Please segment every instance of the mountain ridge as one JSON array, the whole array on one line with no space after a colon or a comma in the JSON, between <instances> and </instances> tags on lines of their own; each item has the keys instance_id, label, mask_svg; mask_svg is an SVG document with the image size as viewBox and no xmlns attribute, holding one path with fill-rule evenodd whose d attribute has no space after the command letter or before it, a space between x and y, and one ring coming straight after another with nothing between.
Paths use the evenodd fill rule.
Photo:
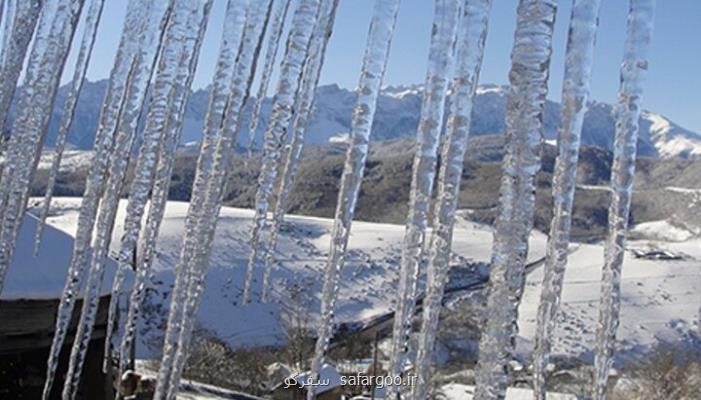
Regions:
<instances>
[{"instance_id":1,"label":"mountain ridge","mask_svg":"<svg viewBox=\"0 0 701 400\"><path fill-rule=\"evenodd\" d=\"M415 133L421 109L422 84L385 86L380 94L372 136L373 141L412 137ZM641 116L638 149L639 155L663 158L679 158L690 159L701 158L701 135L686 129L660 114L644 110ZM340 87L336 84L321 85L317 90L316 110L307 131L307 142L315 144L329 143L349 131L356 95L354 91ZM88 149L92 147L103 96L107 86L107 80L85 81L76 110L76 119L69 134L68 142L71 147L79 149ZM472 136L490 135L503 133L508 86L485 84L479 86L475 98L471 131ZM614 105L598 101L591 101L582 127L582 144L611 150L615 131ZM208 101L208 88L192 91L186 110L181 143L199 141ZM556 139L560 116L560 104L549 99L545 105L544 122L545 140ZM59 89L50 124L46 143L50 148L54 144L63 103L68 88L64 85ZM244 114L242 128L238 144L243 145L247 139L251 105L250 101ZM265 121L270 116L272 99L267 97L263 102L261 116ZM260 123L255 143L259 146L265 123ZM10 119L15 115L11 112Z\"/></svg>"}]
</instances>

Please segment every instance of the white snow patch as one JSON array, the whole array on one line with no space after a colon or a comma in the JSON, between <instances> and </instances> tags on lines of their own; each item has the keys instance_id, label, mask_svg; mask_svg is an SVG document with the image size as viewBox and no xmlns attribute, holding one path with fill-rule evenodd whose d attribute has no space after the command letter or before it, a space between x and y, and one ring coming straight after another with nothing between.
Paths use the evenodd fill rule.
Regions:
<instances>
[{"instance_id":1,"label":"white snow patch","mask_svg":"<svg viewBox=\"0 0 701 400\"><path fill-rule=\"evenodd\" d=\"M349 144L350 142L350 134L348 133L339 133L329 138L328 142L332 144Z\"/></svg>"},{"instance_id":2,"label":"white snow patch","mask_svg":"<svg viewBox=\"0 0 701 400\"><path fill-rule=\"evenodd\" d=\"M631 229L631 233L640 237L647 239L653 239L665 241L679 242L687 240L693 237L693 233L686 229L674 225L666 220L662 220L658 221L654 221L637 224Z\"/></svg>"},{"instance_id":3,"label":"white snow patch","mask_svg":"<svg viewBox=\"0 0 701 400\"><path fill-rule=\"evenodd\" d=\"M473 399L475 389L474 386L457 383L451 383L441 387L439 390L445 400L469 400ZM533 391L529 389L508 387L505 400L532 400L534 397ZM549 392L546 396L547 400L578 400L575 395L561 393Z\"/></svg>"},{"instance_id":4,"label":"white snow patch","mask_svg":"<svg viewBox=\"0 0 701 400\"><path fill-rule=\"evenodd\" d=\"M91 163L93 155L92 150L65 150L62 157L59 169L60 172L73 172L86 167ZM51 166L56 153L52 150L42 152L38 166L37 165L38 170L49 170Z\"/></svg>"}]
</instances>

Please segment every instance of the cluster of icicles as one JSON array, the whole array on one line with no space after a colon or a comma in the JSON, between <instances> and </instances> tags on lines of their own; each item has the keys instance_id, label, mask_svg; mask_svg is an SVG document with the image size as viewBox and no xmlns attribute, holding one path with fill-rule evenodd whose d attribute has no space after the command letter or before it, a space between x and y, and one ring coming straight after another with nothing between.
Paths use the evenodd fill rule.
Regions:
<instances>
[{"instance_id":1,"label":"cluster of icicles","mask_svg":"<svg viewBox=\"0 0 701 400\"><path fill-rule=\"evenodd\" d=\"M120 195L125 190L129 195L110 302L104 368L116 368L120 378L130 371L129 356L135 345L136 324L143 307L186 106L213 0L129 0L116 58L102 106L64 292L60 300L43 396L47 400L52 392L58 360L77 301L82 298L82 307L61 397L75 399L92 332ZM285 23L289 25L270 117L263 131L263 151L242 301L272 301L271 277L277 240L296 173L339 0L228 0L215 68L180 255L173 269L176 275L154 399L174 399L186 361L218 217L245 108L251 102L249 150L259 126L262 99L267 92ZM419 382L403 395L419 400L429 397L432 355L450 256L453 225L475 91L477 86L492 0L436 0L413 170L409 211L402 250L389 373L401 376L408 363L408 340L417 297L420 264L427 261L426 286L414 369ZM65 102L35 241L38 250L61 160L99 25L104 0L6 0L0 9L3 31L0 73L0 123L5 124L22 69L26 65L17 100L17 112L7 138L3 134L0 197L0 290L12 256L46 134L59 83L80 19L84 26ZM540 167L543 107L547 92L556 0L520 0L512 56L506 122L506 151L496 223L487 308L476 378L476 399L503 399L508 382L507 366L513 355L518 306L523 288L525 262L534 209L534 179ZM533 364L535 397L545 399L546 368L566 264L580 135L589 90L600 0L573 0L567 45L557 157L553 182L554 213L547 250ZM652 28L654 0L630 0L617 118L608 233L596 345L594 398L604 399L618 321L621 269L630 203L642 89ZM310 371L318 377L331 336L338 283L362 179L375 110L389 54L400 0L375 0L361 71L321 294L321 318ZM260 63L261 79L255 98L248 95ZM128 269L136 270L130 287L124 287ZM120 296L128 296L126 312L119 313ZM125 179L128 165L134 164L134 178ZM452 93L444 129L447 93ZM437 169L439 142L442 162ZM435 232L427 241L427 226ZM256 287L258 271L263 284Z\"/></svg>"}]
</instances>

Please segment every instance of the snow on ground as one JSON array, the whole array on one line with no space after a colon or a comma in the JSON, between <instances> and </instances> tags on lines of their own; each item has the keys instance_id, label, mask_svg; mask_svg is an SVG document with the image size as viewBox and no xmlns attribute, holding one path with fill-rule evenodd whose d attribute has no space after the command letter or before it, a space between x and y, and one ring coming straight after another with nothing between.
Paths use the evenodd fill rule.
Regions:
<instances>
[{"instance_id":1,"label":"snow on ground","mask_svg":"<svg viewBox=\"0 0 701 400\"><path fill-rule=\"evenodd\" d=\"M699 272L699 261L701 257L701 243L698 239L679 243L654 244L676 253L682 253L690 256L684 260L657 260L637 259L627 252L623 266L621 292L621 323L618 331L619 345L624 352L639 350L640 346L650 346L658 340L682 340L695 329L694 325L701 301L701 278ZM599 245L580 244L571 254L565 276L561 309L558 315L558 324L555 334L554 353L589 358L594 344L595 329L597 324L603 247ZM521 344L521 352L529 353L535 332L537 307L542 279L542 267L528 276L519 318L520 335L529 340ZM650 241L632 242L628 246L649 245Z\"/></svg>"},{"instance_id":2,"label":"snow on ground","mask_svg":"<svg viewBox=\"0 0 701 400\"><path fill-rule=\"evenodd\" d=\"M453 383L442 386L438 391L444 396L439 398L447 400L469 400L473 399L474 391L474 386L456 383ZM505 400L532 400L534 397L533 391L529 389L508 387ZM546 396L547 400L576 400L576 396L568 394L549 392Z\"/></svg>"},{"instance_id":3,"label":"snow on ground","mask_svg":"<svg viewBox=\"0 0 701 400\"><path fill-rule=\"evenodd\" d=\"M278 264L272 273L275 303L238 306L249 248L248 241L252 210L223 207L218 225L211 266L206 278L207 287L198 316L200 324L233 346L272 345L284 343L285 334L280 322L280 314L301 307L312 328L318 315L322 271L328 250L332 220L301 216L288 216L276 256ZM653 242L656 246L687 255L683 260L667 261L636 259L627 253L623 273L620 338L623 348L630 350L651 344L659 338L673 339L681 337L692 330L701 299L699 264L701 257L701 239L673 243ZM336 316L338 322L358 322L383 314L393 308L403 226L362 222L354 222L346 265L342 272ZM596 323L603 248L598 244L574 244L565 280L563 299L554 347L557 354L589 357L591 353ZM157 310L143 321L141 339L143 343L156 342L165 322L167 305L173 280L172 267L178 258L188 204L180 202L169 202L162 228L154 279L157 295L150 296ZM486 226L458 219L454 239L454 249L460 255L475 261L489 262L492 234ZM520 334L519 351L530 353L535 326L535 320L543 268L537 268L528 276L519 318ZM80 198L59 198L49 222L60 230L73 234ZM529 261L543 258L546 236L537 232L532 234ZM118 247L126 201L121 201L112 251ZM288 289L293 286L301 287L309 302L292 298ZM59 244L51 246L68 253L69 239L62 235ZM51 270L51 278L63 283L66 270ZM141 348L139 358L158 350ZM631 246L650 245L652 241L634 241ZM61 257L56 257L54 263L61 266L66 264ZM21 251L18 256L27 260L30 254ZM256 287L258 291L262 275L259 271Z\"/></svg>"},{"instance_id":4,"label":"snow on ground","mask_svg":"<svg viewBox=\"0 0 701 400\"><path fill-rule=\"evenodd\" d=\"M677 226L666 220L661 220L659 221L654 221L637 224L631 229L631 233L637 237L653 239L672 242L682 242L691 239L694 235L694 233L686 229Z\"/></svg>"}]
</instances>

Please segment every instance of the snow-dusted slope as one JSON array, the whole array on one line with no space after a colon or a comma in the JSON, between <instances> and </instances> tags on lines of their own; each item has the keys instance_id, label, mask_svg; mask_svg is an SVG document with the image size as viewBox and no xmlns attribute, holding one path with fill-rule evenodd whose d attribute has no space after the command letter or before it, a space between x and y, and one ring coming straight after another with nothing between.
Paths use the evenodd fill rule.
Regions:
<instances>
[{"instance_id":1,"label":"snow-dusted slope","mask_svg":"<svg viewBox=\"0 0 701 400\"><path fill-rule=\"evenodd\" d=\"M643 112L641 116L641 128L643 132L647 132L648 139L655 148L660 157L672 157L695 158L701 156L701 136L685 129L672 122L668 119L661 115L650 112Z\"/></svg>"},{"instance_id":2,"label":"snow-dusted slope","mask_svg":"<svg viewBox=\"0 0 701 400\"><path fill-rule=\"evenodd\" d=\"M296 285L305 288L301 298L309 298L308 304L304 304L306 318L315 319L319 309L319 292L323 267L328 249L332 220L312 217L288 216L289 223L281 233L277 257L278 265L272 274L274 305L253 304L244 306L237 305L241 294L248 253L248 239L252 210L223 207L213 248L212 264L206 280L207 286L199 316L201 326L210 330L232 345L275 344L284 341L284 333L280 325L279 310L283 307L292 307L297 301L290 298L287 288ZM339 299L336 314L338 322L363 321L391 310L395 287L394 283L400 252L399 248L405 229L398 225L357 222L353 226L350 241L350 252L341 275ZM161 231L154 281L160 296L152 296L152 300L166 305L173 280L172 267L178 256L188 204L180 202L169 202ZM491 251L491 232L489 228L464 221L457 230L455 248L458 253L473 260L487 262ZM75 228L80 198L57 198L54 215L47 220L59 229L72 234ZM155 336L166 315L154 305L153 312L143 327ZM545 236L537 233L532 240L533 251L529 259L534 260L544 255ZM126 201L121 201L114 238L118 238L121 233ZM113 239L112 252L119 242ZM260 279L259 275L255 289L259 291ZM154 338L141 336L144 342Z\"/></svg>"},{"instance_id":3,"label":"snow-dusted slope","mask_svg":"<svg viewBox=\"0 0 701 400\"><path fill-rule=\"evenodd\" d=\"M422 91L422 85L391 86L384 88L378 100L377 116L374 123L373 140L390 139L414 136L418 122ZM664 157L701 157L701 135L682 128L659 114L645 111L641 117L639 148L639 154ZM307 140L312 143L324 143L340 133L348 132L356 97L353 91L332 84L318 87L316 113L312 119L308 131ZM493 85L483 85L478 88L475 98L471 134L476 135L497 134L504 132L504 124L506 100L506 87ZM106 86L104 81L86 82L77 106L76 119L69 136L69 143L76 147L86 149L92 146L100 102ZM582 140L585 145L595 145L611 149L615 128L613 105L594 101L585 116L582 133ZM202 89L194 92L190 97L185 116L182 142L199 141L208 97L206 90ZM554 139L559 122L559 104L549 100L546 104L544 119L546 139ZM267 120L271 110L271 99L264 99L261 116ZM52 146L57 128L56 123L51 124L47 141L48 146ZM64 86L59 92L56 104L59 108L66 90ZM247 128L250 109L244 116L243 126ZM247 132L241 132L240 145L247 139ZM60 113L58 107L53 114Z\"/></svg>"},{"instance_id":4,"label":"snow-dusted slope","mask_svg":"<svg viewBox=\"0 0 701 400\"><path fill-rule=\"evenodd\" d=\"M320 277L329 243L331 220L291 215L282 234L277 257L279 264L273 273L275 303L268 305L236 305L240 296L248 251L248 235L252 211L224 207L215 240L212 265L206 279L207 287L198 318L201 325L232 345L276 344L285 340L279 311L294 308L295 304L287 289L294 285L307 288L304 294L311 300L304 307L305 316L314 319L318 314ZM701 240L697 238L679 242L631 241L629 248L659 247L686 256L681 260L668 261L638 259L627 252L623 272L621 326L619 333L622 349L633 351L660 338L681 340L693 329L701 297L701 278L698 273L701 256ZM348 260L342 272L337 316L339 322L363 321L386 312L392 308L400 244L404 228L397 225L358 222L353 225ZM603 248L595 244L574 245L565 279L562 308L554 346L557 354L587 357L591 351L596 321ZM158 338L159 331L173 278L171 269L178 255L188 203L170 202L167 208L159 249L151 311L142 325L141 340L145 343ZM454 249L460 255L476 261L487 262L490 258L492 233L488 227L461 220L456 226ZM528 277L523 303L520 309L521 353L530 353L541 280L541 269L537 268ZM57 211L48 221L58 229L73 234L80 199L59 198ZM46 246L60 253L70 251L70 239L53 229ZM530 261L543 257L546 237L535 232L531 239ZM45 277L63 285L66 260L54 256L56 269ZM31 253L21 250L9 274L32 259ZM151 347L148 351L143 347L139 353L146 356L159 349ZM119 221L123 220L125 201L120 204ZM24 290L35 291L29 282ZM122 232L119 224L116 234Z\"/></svg>"},{"instance_id":5,"label":"snow-dusted slope","mask_svg":"<svg viewBox=\"0 0 701 400\"><path fill-rule=\"evenodd\" d=\"M658 247L686 255L686 260L652 260L635 258L631 252L626 252L622 277L621 323L618 331L619 345L623 351L636 351L641 346L651 345L658 339L676 341L685 339L694 330L701 297L701 277L699 273L699 261L701 257L701 240L696 239L683 242L670 243L641 241L630 241L628 248ZM598 313L601 268L603 261L603 246L582 244L573 246L577 249L570 255L565 277L561 307L553 345L555 354L588 357L593 346ZM520 342L520 351L529 353L535 329L536 315L543 269L538 269L528 276L519 320L520 334L529 341Z\"/></svg>"}]
</instances>

